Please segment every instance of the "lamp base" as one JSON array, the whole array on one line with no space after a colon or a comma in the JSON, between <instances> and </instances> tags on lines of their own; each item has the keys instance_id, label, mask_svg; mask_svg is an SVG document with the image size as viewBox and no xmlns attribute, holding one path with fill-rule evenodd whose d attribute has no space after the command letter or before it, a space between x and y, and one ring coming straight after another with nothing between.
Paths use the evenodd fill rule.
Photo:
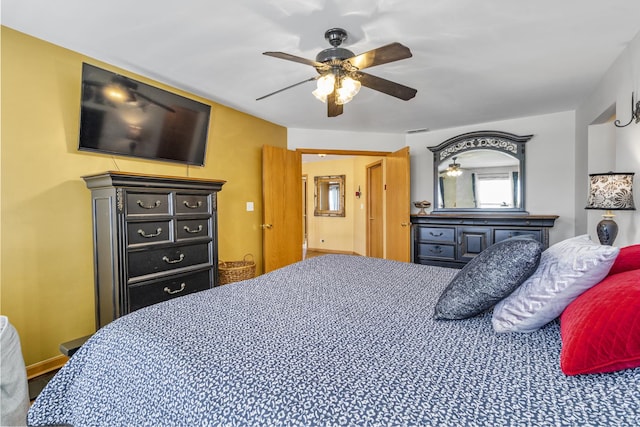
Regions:
<instances>
[{"instance_id":1,"label":"lamp base","mask_svg":"<svg viewBox=\"0 0 640 427\"><path fill-rule=\"evenodd\" d=\"M597 223L597 229L596 229L599 240L602 245L607 245L611 246L617 236L618 232L618 227L616 223L612 219L606 218Z\"/></svg>"}]
</instances>

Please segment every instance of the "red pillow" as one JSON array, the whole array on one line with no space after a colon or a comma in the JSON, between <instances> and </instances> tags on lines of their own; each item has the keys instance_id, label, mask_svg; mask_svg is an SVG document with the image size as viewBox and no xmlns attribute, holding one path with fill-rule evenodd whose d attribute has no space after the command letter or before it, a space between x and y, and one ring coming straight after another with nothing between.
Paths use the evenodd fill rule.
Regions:
<instances>
[{"instance_id":1,"label":"red pillow","mask_svg":"<svg viewBox=\"0 0 640 427\"><path fill-rule=\"evenodd\" d=\"M640 243L635 245L627 246L620 249L620 251L617 257L608 274L611 275L627 271L640 269Z\"/></svg>"},{"instance_id":2,"label":"red pillow","mask_svg":"<svg viewBox=\"0 0 640 427\"><path fill-rule=\"evenodd\" d=\"M630 368L640 367L640 269L609 276L571 302L560 317L562 345L560 363L562 371L568 375L573 375L610 372Z\"/></svg>"}]
</instances>

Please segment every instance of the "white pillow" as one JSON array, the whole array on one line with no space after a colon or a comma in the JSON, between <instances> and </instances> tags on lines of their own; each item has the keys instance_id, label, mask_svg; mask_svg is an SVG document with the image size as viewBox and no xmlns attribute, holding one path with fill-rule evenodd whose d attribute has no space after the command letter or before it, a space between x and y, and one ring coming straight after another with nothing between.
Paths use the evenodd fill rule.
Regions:
<instances>
[{"instance_id":1,"label":"white pillow","mask_svg":"<svg viewBox=\"0 0 640 427\"><path fill-rule=\"evenodd\" d=\"M537 270L518 288L494 307L491 324L496 332L533 332L558 317L567 306L582 293L601 281L608 273L618 254L619 248L597 244L591 241L587 234L559 242L543 252Z\"/></svg>"}]
</instances>

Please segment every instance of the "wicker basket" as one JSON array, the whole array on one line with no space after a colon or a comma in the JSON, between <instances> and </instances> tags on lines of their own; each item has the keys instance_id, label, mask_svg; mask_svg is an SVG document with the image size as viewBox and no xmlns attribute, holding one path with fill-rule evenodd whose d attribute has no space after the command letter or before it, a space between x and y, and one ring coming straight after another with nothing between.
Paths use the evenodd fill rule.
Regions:
<instances>
[{"instance_id":1,"label":"wicker basket","mask_svg":"<svg viewBox=\"0 0 640 427\"><path fill-rule=\"evenodd\" d=\"M220 261L218 265L219 285L222 285L252 278L255 276L255 262L252 254L246 254L242 261L234 261L228 262Z\"/></svg>"}]
</instances>

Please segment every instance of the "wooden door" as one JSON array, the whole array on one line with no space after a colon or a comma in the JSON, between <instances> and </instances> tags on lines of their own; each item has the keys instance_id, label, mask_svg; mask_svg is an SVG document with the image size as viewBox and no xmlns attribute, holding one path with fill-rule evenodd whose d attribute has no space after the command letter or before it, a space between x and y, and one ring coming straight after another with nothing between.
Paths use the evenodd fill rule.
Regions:
<instances>
[{"instance_id":1,"label":"wooden door","mask_svg":"<svg viewBox=\"0 0 640 427\"><path fill-rule=\"evenodd\" d=\"M379 258L384 258L384 236L383 181L383 175L382 160L371 165L367 165L367 256Z\"/></svg>"},{"instance_id":2,"label":"wooden door","mask_svg":"<svg viewBox=\"0 0 640 427\"><path fill-rule=\"evenodd\" d=\"M281 148L265 145L262 152L263 183L263 255L264 271L268 272L301 260L302 256L302 195L300 185L300 180L302 175L301 158L300 153Z\"/></svg>"},{"instance_id":3,"label":"wooden door","mask_svg":"<svg viewBox=\"0 0 640 427\"><path fill-rule=\"evenodd\" d=\"M385 258L405 262L410 262L410 244L411 240L410 231L410 170L409 147L406 147L388 155L386 159L386 184L385 188L386 200L386 254Z\"/></svg>"}]
</instances>

